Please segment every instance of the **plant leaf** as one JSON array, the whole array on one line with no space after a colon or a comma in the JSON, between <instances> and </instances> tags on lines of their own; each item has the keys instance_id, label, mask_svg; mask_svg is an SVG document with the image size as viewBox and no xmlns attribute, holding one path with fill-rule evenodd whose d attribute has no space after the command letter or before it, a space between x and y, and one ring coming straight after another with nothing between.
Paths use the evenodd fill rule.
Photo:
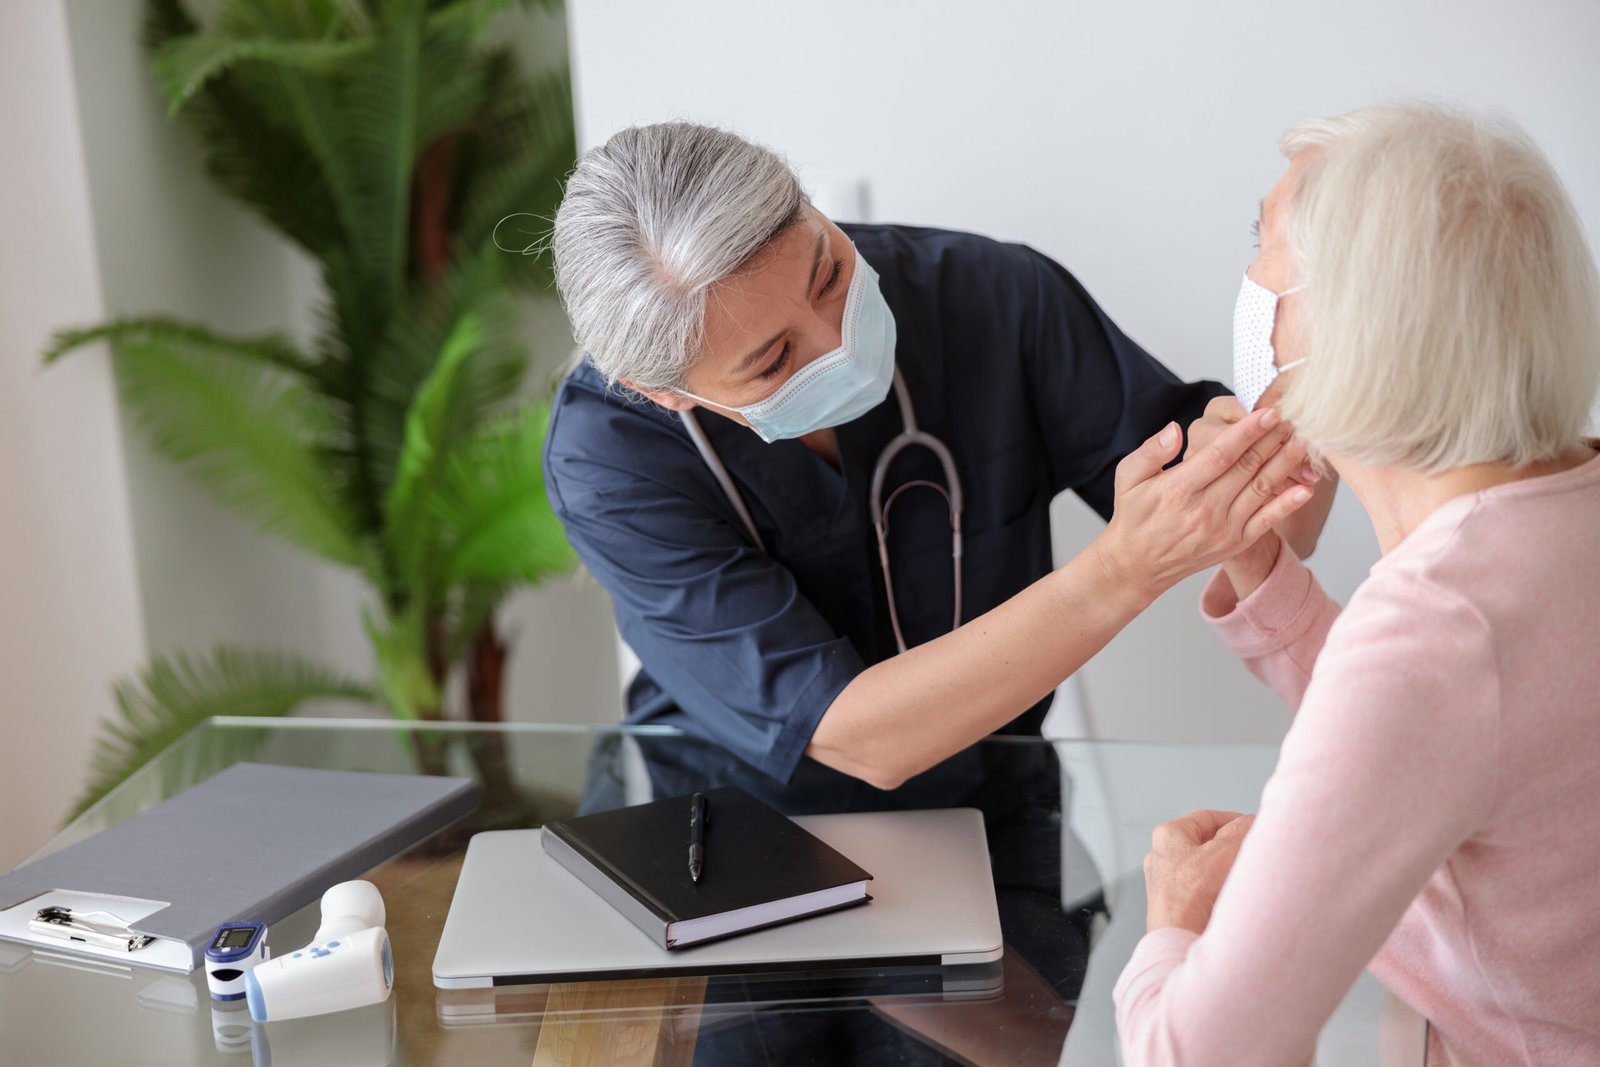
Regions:
<instances>
[{"instance_id":1,"label":"plant leaf","mask_svg":"<svg viewBox=\"0 0 1600 1067\"><path fill-rule=\"evenodd\" d=\"M139 768L206 719L215 716L283 716L308 700L330 698L374 702L373 688L323 666L292 655L222 646L201 657L183 653L154 659L136 679L122 680L114 689L120 715L99 739L93 756L91 780L68 818L76 817Z\"/></svg>"},{"instance_id":2,"label":"plant leaf","mask_svg":"<svg viewBox=\"0 0 1600 1067\"><path fill-rule=\"evenodd\" d=\"M380 689L389 708L398 718L409 719L439 717L442 698L430 667L427 653L428 613L414 601L397 612L388 612L381 617L370 609L363 614L363 622L378 663Z\"/></svg>"},{"instance_id":3,"label":"plant leaf","mask_svg":"<svg viewBox=\"0 0 1600 1067\"><path fill-rule=\"evenodd\" d=\"M319 454L328 437L330 422L325 400L277 368L241 359L216 359L228 342L210 335L207 343L189 342L178 336L142 337L132 330L125 336L112 335L121 396L159 453L185 467L222 500L263 527L335 562L357 567L367 563L345 503Z\"/></svg>"},{"instance_id":4,"label":"plant leaf","mask_svg":"<svg viewBox=\"0 0 1600 1067\"><path fill-rule=\"evenodd\" d=\"M294 346L279 334L269 334L251 338L226 338L204 327L161 316L119 319L91 328L62 330L55 333L42 358L47 365L76 349L103 340L117 344L137 344L176 347L225 359L236 359L270 365L302 375L313 374L315 368Z\"/></svg>"},{"instance_id":5,"label":"plant leaf","mask_svg":"<svg viewBox=\"0 0 1600 1067\"><path fill-rule=\"evenodd\" d=\"M479 315L470 312L460 317L440 352L436 366L418 390L406 417L404 439L399 455L395 479L385 503L385 532L392 559L402 579L414 585L421 580L420 570L431 538L426 514L417 506L419 498L449 443L450 418L463 367L479 347L482 335Z\"/></svg>"},{"instance_id":6,"label":"plant leaf","mask_svg":"<svg viewBox=\"0 0 1600 1067\"><path fill-rule=\"evenodd\" d=\"M429 495L428 506L441 530L441 582L448 584L465 582L534 583L572 569L577 559L545 495L540 458L548 420L548 407L532 404L488 428L458 448L447 464L438 488Z\"/></svg>"},{"instance_id":7,"label":"plant leaf","mask_svg":"<svg viewBox=\"0 0 1600 1067\"><path fill-rule=\"evenodd\" d=\"M456 226L457 240L462 255L497 241L505 272L512 281L534 290L548 290L553 280L550 256L541 250L563 193L563 182L575 164L576 148L569 74L565 69L544 73L529 83L509 65L493 89L494 108L483 120L472 143L461 150L475 152L478 165L472 168ZM500 229L502 222L512 215L528 216L513 220ZM533 230L532 239L521 234Z\"/></svg>"},{"instance_id":8,"label":"plant leaf","mask_svg":"<svg viewBox=\"0 0 1600 1067\"><path fill-rule=\"evenodd\" d=\"M341 243L355 242L362 229L360 174L351 147L347 116L342 112L340 87L373 49L369 39L362 50L327 76L288 64L248 64L228 70L216 84L232 85L269 130L284 131L314 164L316 176L308 181L308 192L328 205L338 222L337 229L307 246L321 253ZM304 18L312 13L303 6L253 0L225 0L217 19L218 30L225 35L250 39L262 38L287 42L317 37L330 30Z\"/></svg>"},{"instance_id":9,"label":"plant leaf","mask_svg":"<svg viewBox=\"0 0 1600 1067\"><path fill-rule=\"evenodd\" d=\"M173 39L160 46L153 56L152 69L158 83L169 101L168 116L175 115L210 81L237 64L250 61L265 62L321 73L336 71L341 63L371 46L370 38L339 41L285 41L268 38L232 38L210 33L199 33Z\"/></svg>"},{"instance_id":10,"label":"plant leaf","mask_svg":"<svg viewBox=\"0 0 1600 1067\"><path fill-rule=\"evenodd\" d=\"M445 652L447 662L454 664L471 648L486 625L492 625L496 611L508 592L508 586L493 582L465 582L453 590L445 622L447 629Z\"/></svg>"},{"instance_id":11,"label":"plant leaf","mask_svg":"<svg viewBox=\"0 0 1600 1067\"><path fill-rule=\"evenodd\" d=\"M412 177L419 149L420 99L423 94L423 6L420 0L386 0L372 49L348 66L349 77L339 100L349 138L349 158L356 169L355 191L360 200L351 237L355 256L384 283L385 309L395 309L403 300L408 272Z\"/></svg>"}]
</instances>

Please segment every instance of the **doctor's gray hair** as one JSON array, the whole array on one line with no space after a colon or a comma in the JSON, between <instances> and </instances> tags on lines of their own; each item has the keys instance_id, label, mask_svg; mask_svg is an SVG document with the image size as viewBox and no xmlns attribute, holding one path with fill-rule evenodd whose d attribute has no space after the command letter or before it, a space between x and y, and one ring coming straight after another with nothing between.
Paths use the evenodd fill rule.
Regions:
<instances>
[{"instance_id":1,"label":"doctor's gray hair","mask_svg":"<svg viewBox=\"0 0 1600 1067\"><path fill-rule=\"evenodd\" d=\"M729 131L688 123L669 123L626 128L584 155L571 176L555 220L553 242L557 286L577 340L609 384L623 378L643 389L677 389L700 348L708 292L714 284L737 272L767 243L799 219L808 201L792 169L776 154Z\"/></svg>"},{"instance_id":2,"label":"doctor's gray hair","mask_svg":"<svg viewBox=\"0 0 1600 1067\"><path fill-rule=\"evenodd\" d=\"M1600 282L1576 212L1550 162L1516 125L1425 104L1370 108L1294 125L1282 138L1283 153L1292 160L1308 153L1298 185L1289 190L1286 230L1304 288L1295 311L1306 362L1295 374L1279 407L1316 451L1339 454L1365 466L1399 466L1431 473L1478 463L1528 464L1556 457L1581 438L1600 379Z\"/></svg>"}]
</instances>

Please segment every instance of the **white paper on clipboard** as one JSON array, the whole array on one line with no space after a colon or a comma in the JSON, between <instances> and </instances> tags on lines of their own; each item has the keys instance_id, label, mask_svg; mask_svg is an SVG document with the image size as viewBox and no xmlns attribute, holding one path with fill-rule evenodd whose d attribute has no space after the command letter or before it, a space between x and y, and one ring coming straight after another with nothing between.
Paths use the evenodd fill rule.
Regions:
<instances>
[{"instance_id":1,"label":"white paper on clipboard","mask_svg":"<svg viewBox=\"0 0 1600 1067\"><path fill-rule=\"evenodd\" d=\"M43 893L0 912L0 937L51 951L118 963L188 973L194 969L192 949L182 941L159 938L140 949L125 951L37 932L29 928L29 922L41 908L64 907L78 913L101 911L111 913L124 921L136 932L141 920L168 906L167 902L57 889Z\"/></svg>"}]
</instances>

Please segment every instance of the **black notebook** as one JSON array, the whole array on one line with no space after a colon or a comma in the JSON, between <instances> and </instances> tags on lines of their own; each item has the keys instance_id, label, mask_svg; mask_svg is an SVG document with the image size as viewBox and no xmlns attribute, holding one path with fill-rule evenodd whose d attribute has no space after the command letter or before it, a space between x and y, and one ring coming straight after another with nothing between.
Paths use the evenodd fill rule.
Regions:
<instances>
[{"instance_id":1,"label":"black notebook","mask_svg":"<svg viewBox=\"0 0 1600 1067\"><path fill-rule=\"evenodd\" d=\"M546 824L540 837L544 850L665 949L681 948L868 902L869 873L782 814L734 786L705 792L708 803L704 834L704 863L699 883L691 880L688 864L691 797L683 796Z\"/></svg>"}]
</instances>

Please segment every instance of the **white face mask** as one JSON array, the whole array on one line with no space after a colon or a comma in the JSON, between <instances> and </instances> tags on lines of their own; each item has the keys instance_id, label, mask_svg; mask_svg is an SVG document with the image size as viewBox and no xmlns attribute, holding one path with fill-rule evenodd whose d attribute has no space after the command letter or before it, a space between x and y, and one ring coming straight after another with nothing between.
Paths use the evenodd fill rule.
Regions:
<instances>
[{"instance_id":1,"label":"white face mask","mask_svg":"<svg viewBox=\"0 0 1600 1067\"><path fill-rule=\"evenodd\" d=\"M1298 286L1277 294L1256 283L1245 273L1235 306L1233 341L1233 384L1235 395L1247 411L1251 411L1279 373L1304 363L1304 359L1294 361L1281 367L1276 366L1272 338L1279 298L1301 290L1305 286Z\"/></svg>"},{"instance_id":2,"label":"white face mask","mask_svg":"<svg viewBox=\"0 0 1600 1067\"><path fill-rule=\"evenodd\" d=\"M885 399L893 379L896 330L893 316L881 293L876 273L858 251L841 324L841 346L805 365L762 401L739 407L729 407L682 390L680 394L708 405L740 414L764 441L797 438L820 429L839 426L863 415Z\"/></svg>"}]
</instances>

